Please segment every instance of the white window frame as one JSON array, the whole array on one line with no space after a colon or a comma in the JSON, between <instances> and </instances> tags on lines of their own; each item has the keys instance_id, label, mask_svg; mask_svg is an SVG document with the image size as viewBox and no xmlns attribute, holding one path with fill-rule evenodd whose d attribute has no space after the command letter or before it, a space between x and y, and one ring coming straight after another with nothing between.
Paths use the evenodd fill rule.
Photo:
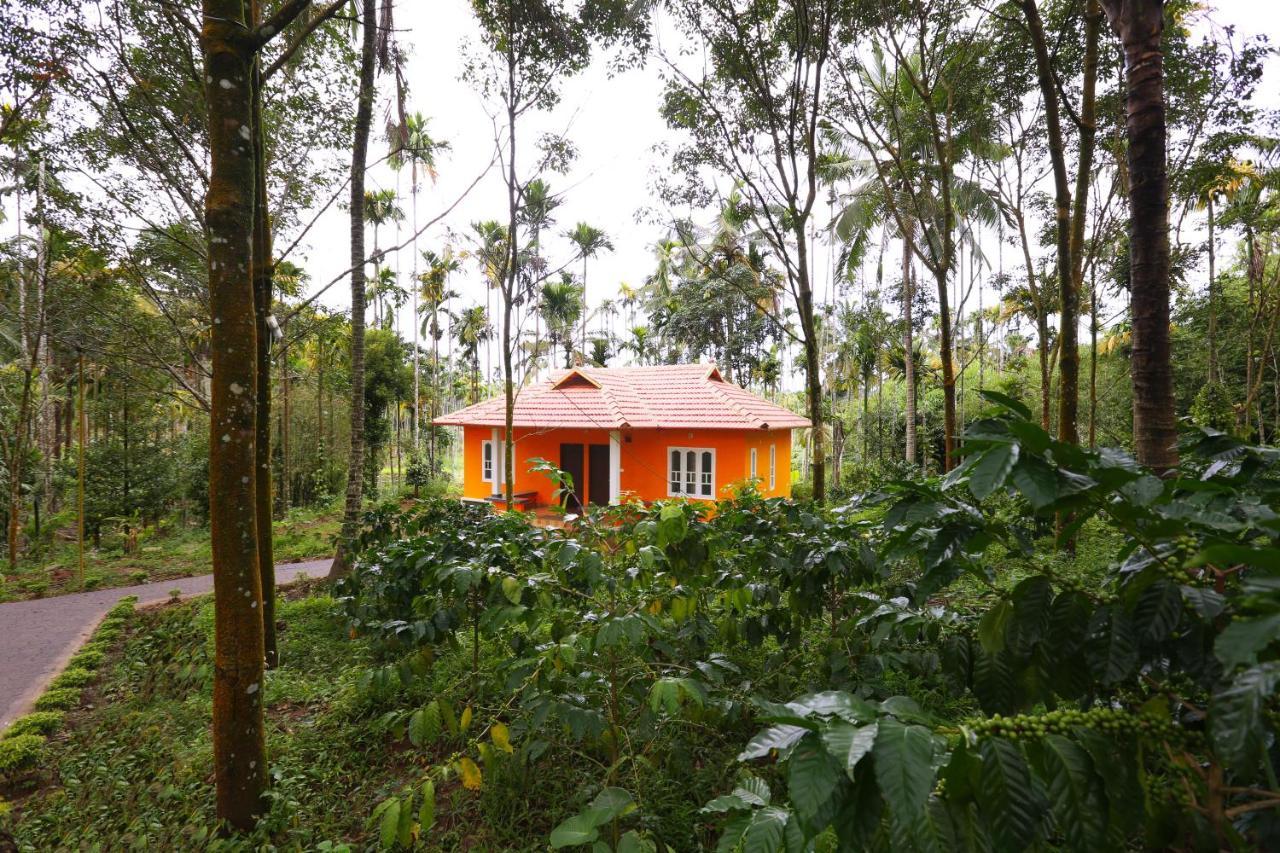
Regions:
<instances>
[{"instance_id":1,"label":"white window frame","mask_svg":"<svg viewBox=\"0 0 1280 853\"><path fill-rule=\"evenodd\" d=\"M777 448L776 444L771 444L769 450L769 477L768 482L770 490L776 489L777 461Z\"/></svg>"},{"instance_id":2,"label":"white window frame","mask_svg":"<svg viewBox=\"0 0 1280 853\"><path fill-rule=\"evenodd\" d=\"M666 451L667 479L667 497L683 497L704 500L715 500L717 485L717 453L715 448L701 447L667 446ZM694 453L699 469L694 473L696 478L693 483L694 489L692 493L688 490L690 473L684 464L689 453ZM681 488L673 491L672 482L676 474L671 464L671 457L674 452L679 452L682 462L678 482ZM707 485L707 472L701 470L702 454L711 454L711 469L709 478L710 494L703 493L702 486Z\"/></svg>"},{"instance_id":3,"label":"white window frame","mask_svg":"<svg viewBox=\"0 0 1280 853\"><path fill-rule=\"evenodd\" d=\"M758 449L753 447L749 449L749 476L751 480L758 480Z\"/></svg>"},{"instance_id":4,"label":"white window frame","mask_svg":"<svg viewBox=\"0 0 1280 853\"><path fill-rule=\"evenodd\" d=\"M486 439L481 442L481 465L482 481L488 483L495 483L496 479L495 475L497 470L496 447L496 443L490 439Z\"/></svg>"}]
</instances>

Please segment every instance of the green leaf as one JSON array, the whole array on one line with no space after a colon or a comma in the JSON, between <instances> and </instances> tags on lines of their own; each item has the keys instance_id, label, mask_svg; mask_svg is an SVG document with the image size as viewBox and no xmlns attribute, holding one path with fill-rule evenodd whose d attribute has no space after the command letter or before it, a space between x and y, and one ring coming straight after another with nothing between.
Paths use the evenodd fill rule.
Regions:
<instances>
[{"instance_id":1,"label":"green leaf","mask_svg":"<svg viewBox=\"0 0 1280 853\"><path fill-rule=\"evenodd\" d=\"M1159 643L1167 639L1176 627L1182 614L1182 596L1179 587L1167 579L1161 578L1145 589L1140 596L1134 612L1134 620L1143 640L1150 643Z\"/></svg>"},{"instance_id":2,"label":"green leaf","mask_svg":"<svg viewBox=\"0 0 1280 853\"><path fill-rule=\"evenodd\" d=\"M746 761L766 756L773 750L782 750L792 745L807 733L810 729L794 725L783 724L772 726L759 733L749 741L746 747L738 756L738 761Z\"/></svg>"},{"instance_id":3,"label":"green leaf","mask_svg":"<svg viewBox=\"0 0 1280 853\"><path fill-rule=\"evenodd\" d=\"M768 806L753 813L743 835L742 847L743 853L777 853L782 849L789 813L784 809L774 806Z\"/></svg>"},{"instance_id":4,"label":"green leaf","mask_svg":"<svg viewBox=\"0 0 1280 853\"><path fill-rule=\"evenodd\" d=\"M1225 598L1213 589L1185 585L1180 588L1184 599L1196 612L1203 620L1214 620L1221 613L1225 606Z\"/></svg>"},{"instance_id":5,"label":"green leaf","mask_svg":"<svg viewBox=\"0 0 1280 853\"><path fill-rule=\"evenodd\" d=\"M873 750L875 773L878 786L898 830L909 833L913 825L922 818L927 800L934 786L935 776L933 765L933 739L930 731L922 726L902 724L892 718L886 717L880 721Z\"/></svg>"},{"instance_id":6,"label":"green leaf","mask_svg":"<svg viewBox=\"0 0 1280 853\"><path fill-rule=\"evenodd\" d=\"M414 712L410 717L407 729L407 734L411 743L418 747L434 742L439 736L441 732L441 722L438 708L434 701L423 708Z\"/></svg>"},{"instance_id":7,"label":"green leaf","mask_svg":"<svg viewBox=\"0 0 1280 853\"><path fill-rule=\"evenodd\" d=\"M1058 499L1058 484L1054 469L1038 457L1023 457L1012 470L1012 480L1017 488L1036 510L1044 509Z\"/></svg>"},{"instance_id":8,"label":"green leaf","mask_svg":"<svg viewBox=\"0 0 1280 853\"><path fill-rule=\"evenodd\" d=\"M636 831L632 830L623 834L619 839L616 849L616 853L652 853L657 849L655 844L651 841L640 837Z\"/></svg>"},{"instance_id":9,"label":"green leaf","mask_svg":"<svg viewBox=\"0 0 1280 853\"><path fill-rule=\"evenodd\" d=\"M599 838L598 824L594 822L591 816L584 813L566 819L553 829L550 838L551 847L555 849L592 843Z\"/></svg>"},{"instance_id":10,"label":"green leaf","mask_svg":"<svg viewBox=\"0 0 1280 853\"><path fill-rule=\"evenodd\" d=\"M979 747L982 763L977 799L989 827L996 850L1020 853L1030 848L1038 833L1042 809L1033 792L1030 770L1020 750L1014 743L1001 738L987 737L980 742Z\"/></svg>"},{"instance_id":11,"label":"green leaf","mask_svg":"<svg viewBox=\"0 0 1280 853\"><path fill-rule=\"evenodd\" d=\"M381 816L379 837L382 850L390 850L395 848L399 832L401 805L399 798L392 797L386 804Z\"/></svg>"},{"instance_id":12,"label":"green leaf","mask_svg":"<svg viewBox=\"0 0 1280 853\"><path fill-rule=\"evenodd\" d=\"M615 787L606 787L594 798L589 810L604 816L601 823L607 822L634 811L636 807L632 795L624 789Z\"/></svg>"},{"instance_id":13,"label":"green leaf","mask_svg":"<svg viewBox=\"0 0 1280 853\"><path fill-rule=\"evenodd\" d=\"M1025 404L1005 394L988 389L978 389L978 393L987 400L1027 421L1033 420L1031 411Z\"/></svg>"},{"instance_id":14,"label":"green leaf","mask_svg":"<svg viewBox=\"0 0 1280 853\"><path fill-rule=\"evenodd\" d=\"M1108 605L1095 612L1090 635L1086 644L1086 651L1093 671L1098 680L1107 685L1116 684L1128 678L1138 664L1138 654L1132 624L1118 606Z\"/></svg>"},{"instance_id":15,"label":"green leaf","mask_svg":"<svg viewBox=\"0 0 1280 853\"><path fill-rule=\"evenodd\" d=\"M421 794L423 801L418 813L419 832L424 833L431 829L435 822L435 793L433 781L426 780L421 787Z\"/></svg>"},{"instance_id":16,"label":"green leaf","mask_svg":"<svg viewBox=\"0 0 1280 853\"><path fill-rule=\"evenodd\" d=\"M1032 648L1044 635L1049 627L1053 597L1052 585L1046 576L1036 575L1022 580L1013 590L1011 598L1013 612L1005 632L1006 643L1016 655L1028 655Z\"/></svg>"},{"instance_id":17,"label":"green leaf","mask_svg":"<svg viewBox=\"0 0 1280 853\"><path fill-rule=\"evenodd\" d=\"M875 722L864 726L856 726L842 719L834 719L827 724L821 733L822 740L830 754L836 758L851 778L855 767L862 758L870 752L874 745L879 725Z\"/></svg>"},{"instance_id":18,"label":"green leaf","mask_svg":"<svg viewBox=\"0 0 1280 853\"><path fill-rule=\"evenodd\" d=\"M523 586L517 578L508 576L502 578L501 583L501 588L504 595L511 604L516 605L520 605L523 590Z\"/></svg>"},{"instance_id":19,"label":"green leaf","mask_svg":"<svg viewBox=\"0 0 1280 853\"><path fill-rule=\"evenodd\" d=\"M1014 611L1012 603L1006 599L1002 599L985 613L979 622L977 633L983 649L992 654L1002 651L1005 645L1005 636L1006 628Z\"/></svg>"},{"instance_id":20,"label":"green leaf","mask_svg":"<svg viewBox=\"0 0 1280 853\"><path fill-rule=\"evenodd\" d=\"M801 740L791 754L787 762L789 798L801 817L809 824L815 824L818 816L825 810L836 790L839 779L839 768L827 753L818 737L810 736Z\"/></svg>"},{"instance_id":21,"label":"green leaf","mask_svg":"<svg viewBox=\"0 0 1280 853\"><path fill-rule=\"evenodd\" d=\"M1210 729L1214 750L1238 777L1248 781L1253 778L1265 748L1265 706L1280 680L1280 663L1270 662L1240 672L1226 686L1213 693L1209 707Z\"/></svg>"},{"instance_id":22,"label":"green leaf","mask_svg":"<svg viewBox=\"0 0 1280 853\"><path fill-rule=\"evenodd\" d=\"M1245 618L1234 621L1217 637L1214 648L1215 654L1228 672L1239 666L1256 663L1258 653L1280 638L1280 612L1259 618Z\"/></svg>"},{"instance_id":23,"label":"green leaf","mask_svg":"<svg viewBox=\"0 0 1280 853\"><path fill-rule=\"evenodd\" d=\"M1005 652L990 654L979 644L974 648L973 663L973 678L972 689L983 711L988 714L1013 712L1018 702L1016 686Z\"/></svg>"},{"instance_id":24,"label":"green leaf","mask_svg":"<svg viewBox=\"0 0 1280 853\"><path fill-rule=\"evenodd\" d=\"M1050 734L1043 739L1041 753L1052 811L1056 822L1070 849L1081 851L1095 851L1105 846L1104 805L1098 783L1092 769L1092 762L1085 751L1064 736Z\"/></svg>"},{"instance_id":25,"label":"green leaf","mask_svg":"<svg viewBox=\"0 0 1280 853\"><path fill-rule=\"evenodd\" d=\"M984 453L974 467L969 478L969 489L977 500L983 500L1003 484L1019 457L1019 446L1015 444L996 445Z\"/></svg>"},{"instance_id":26,"label":"green leaf","mask_svg":"<svg viewBox=\"0 0 1280 853\"><path fill-rule=\"evenodd\" d=\"M1260 567L1273 572L1280 571L1280 548L1257 548L1227 543L1208 546L1192 557L1187 566L1192 567L1211 565L1226 568L1239 564Z\"/></svg>"}]
</instances>

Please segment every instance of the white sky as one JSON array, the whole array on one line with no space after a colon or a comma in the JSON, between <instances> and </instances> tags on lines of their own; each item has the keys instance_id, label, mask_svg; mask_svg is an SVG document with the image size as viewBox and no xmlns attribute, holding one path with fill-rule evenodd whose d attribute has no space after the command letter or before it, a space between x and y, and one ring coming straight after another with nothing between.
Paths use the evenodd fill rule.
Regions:
<instances>
[{"instance_id":1,"label":"white sky","mask_svg":"<svg viewBox=\"0 0 1280 853\"><path fill-rule=\"evenodd\" d=\"M561 105L549 115L531 114L521 128L522 137L530 141L547 131L566 132L578 149L578 158L569 174L547 176L553 190L564 196L552 239L544 239L553 266L572 254L561 234L580 220L605 230L616 249L590 262L588 301L595 307L603 298L617 298L619 282L641 285L654 266L653 248L663 229L651 220L639 221L640 210L661 205L651 192L652 176L665 165L653 146L671 137L658 112L662 88L656 59L641 68L611 78L599 59L585 73L564 84ZM471 85L459 79L465 45L478 46L477 29L467 0L404 0L397 8L397 26L407 62L411 109L429 117L432 136L448 141L452 148L440 157L437 184L424 183L419 194L418 217L424 223L452 204L484 169L493 154L495 126L490 114L498 105L485 103ZM505 220L505 188L497 171L487 174L451 215L420 238L418 248L466 247L471 222L486 219ZM314 287L329 281L349 267L348 216L336 206L321 217L292 260L306 267ZM1217 27L1235 26L1237 38L1280 33L1280 3L1273 0L1216 0L1212 17ZM484 302L487 295L474 261L466 263L450 282L461 295L454 307ZM386 144L382 133L391 80L382 76L370 159L386 155ZM1280 109L1280 64L1272 60L1258 96L1261 104ZM333 309L349 309L349 284L344 280L331 287L320 300ZM397 188L397 176L383 164L370 171L369 188ZM407 249L387 263L400 266L402 286L409 287L415 252ZM412 232L407 218L398 239L392 228L383 228L382 246L398 243ZM15 224L12 195L5 199L7 218L0 232L11 234ZM399 329L406 338L411 337L411 311L407 305L400 313ZM816 272L818 293L829 292L824 262ZM409 174L406 169L398 179L407 214ZM893 273L891 256L886 256L886 278ZM818 221L825 221L826 211L820 207ZM986 250L989 258L997 254L993 245ZM1006 268L1011 264L1011 250L1005 254ZM532 162L530 148L522 156Z\"/></svg>"},{"instance_id":2,"label":"white sky","mask_svg":"<svg viewBox=\"0 0 1280 853\"><path fill-rule=\"evenodd\" d=\"M619 282L641 285L654 266L653 246L662 233L661 226L637 219L640 210L659 203L651 194L652 174L664 165L653 147L671 136L658 112L661 90L657 61L611 79L599 59L582 75L567 82L560 106L550 115L532 115L520 131L528 141L547 131L567 131L580 154L569 174L548 176L553 190L563 194L564 204L557 212L557 236L580 220L606 230L616 249L590 262L588 300L594 307L604 298L617 298ZM466 0L401 3L397 23L408 59L411 107L429 117L432 136L449 141L452 147L440 160L438 182L421 187L418 205L419 222L425 222L450 205L481 172L493 153L495 126L488 112L496 109L459 78L465 44L478 45L476 26ZM470 223L484 218L505 221L505 188L498 173L487 175L449 217L421 238L419 248L466 247ZM308 242L305 264L316 284L327 282L348 266L347 221L345 213L334 210L321 219ZM1217 0L1212 17L1218 26L1235 25L1237 37L1280 33L1280 3L1251 0ZM450 285L462 295L456 306L476 304L487 297L474 261L455 274ZM1259 96L1262 103L1280 107L1280 67L1271 62ZM322 302L334 308L349 308L348 288L344 281L325 294ZM370 185L396 188L396 175L385 166L372 169ZM563 238L547 241L552 265L572 253ZM402 286L408 286L413 257L408 249L399 255ZM400 329L409 338L410 308L402 310ZM380 81L380 109L385 108L390 80ZM827 269L817 271L820 292L827 293ZM400 177L399 191L408 195L408 171ZM373 150L385 153L385 144L379 137ZM392 239L384 228L383 246ZM412 233L406 220L403 237Z\"/></svg>"}]
</instances>

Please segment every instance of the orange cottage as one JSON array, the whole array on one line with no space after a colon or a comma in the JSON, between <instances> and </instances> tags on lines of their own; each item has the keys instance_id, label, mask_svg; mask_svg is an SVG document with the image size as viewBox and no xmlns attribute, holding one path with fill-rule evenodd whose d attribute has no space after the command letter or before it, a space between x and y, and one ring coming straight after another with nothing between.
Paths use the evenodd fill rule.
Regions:
<instances>
[{"instance_id":1,"label":"orange cottage","mask_svg":"<svg viewBox=\"0 0 1280 853\"><path fill-rule=\"evenodd\" d=\"M575 368L517 392L513 422L515 503L525 507L550 505L554 486L545 474L531 471L530 459L545 459L572 475L574 490L566 508L577 512L583 503L608 504L629 496L651 501L675 496L710 501L726 497L726 487L753 478L765 496L789 496L791 485L791 430L810 426L808 420L724 380L718 369L708 364L646 367ZM436 419L435 424L463 427L463 497L498 501L504 486L504 400L499 396Z\"/></svg>"}]
</instances>

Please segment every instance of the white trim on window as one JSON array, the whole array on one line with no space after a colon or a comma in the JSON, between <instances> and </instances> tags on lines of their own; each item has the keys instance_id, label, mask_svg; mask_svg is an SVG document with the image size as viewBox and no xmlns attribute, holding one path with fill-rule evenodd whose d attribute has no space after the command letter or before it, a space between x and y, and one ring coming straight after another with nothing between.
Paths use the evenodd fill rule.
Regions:
<instances>
[{"instance_id":1,"label":"white trim on window","mask_svg":"<svg viewBox=\"0 0 1280 853\"><path fill-rule=\"evenodd\" d=\"M668 497L689 497L714 501L716 492L716 451L712 448L672 447L667 448L666 455L668 466Z\"/></svg>"},{"instance_id":2,"label":"white trim on window","mask_svg":"<svg viewBox=\"0 0 1280 853\"><path fill-rule=\"evenodd\" d=\"M481 442L482 468L482 481L488 483L495 483L495 442L491 440L484 440Z\"/></svg>"},{"instance_id":3,"label":"white trim on window","mask_svg":"<svg viewBox=\"0 0 1280 853\"><path fill-rule=\"evenodd\" d=\"M772 490L776 488L777 470L777 448L776 444L771 444L769 450L769 489Z\"/></svg>"},{"instance_id":4,"label":"white trim on window","mask_svg":"<svg viewBox=\"0 0 1280 853\"><path fill-rule=\"evenodd\" d=\"M749 475L750 479L754 480L758 479L758 453L757 448L752 447L749 451Z\"/></svg>"}]
</instances>

